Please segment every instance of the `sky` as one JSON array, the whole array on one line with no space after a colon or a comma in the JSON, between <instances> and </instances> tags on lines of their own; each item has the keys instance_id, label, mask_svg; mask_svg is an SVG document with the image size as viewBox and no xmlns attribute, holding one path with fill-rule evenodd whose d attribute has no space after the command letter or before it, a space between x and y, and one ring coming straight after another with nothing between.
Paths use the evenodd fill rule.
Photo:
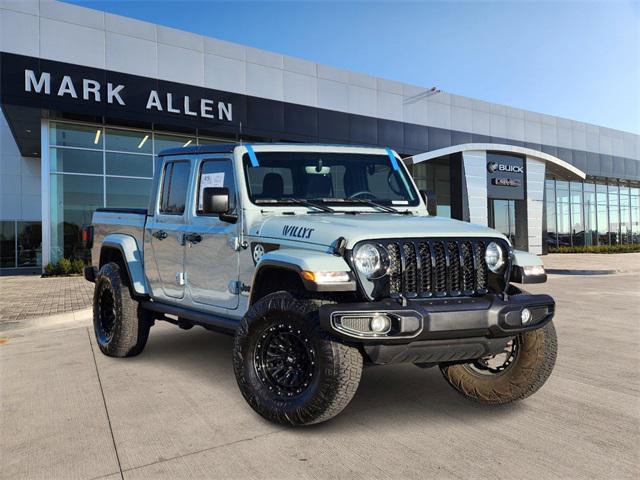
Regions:
<instances>
[{"instance_id":1,"label":"sky","mask_svg":"<svg viewBox=\"0 0 640 480\"><path fill-rule=\"evenodd\" d=\"M71 3L143 20L363 73L426 87L434 86L447 92L640 134L640 1L616 0L604 1L492 1L361 1L341 2L319 1L210 1L64 0Z\"/></svg>"}]
</instances>

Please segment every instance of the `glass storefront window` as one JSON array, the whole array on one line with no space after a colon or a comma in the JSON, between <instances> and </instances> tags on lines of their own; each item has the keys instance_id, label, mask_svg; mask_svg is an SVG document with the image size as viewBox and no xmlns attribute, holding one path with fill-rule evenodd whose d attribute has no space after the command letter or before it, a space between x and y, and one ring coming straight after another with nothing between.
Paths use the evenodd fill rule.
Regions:
<instances>
[{"instance_id":1,"label":"glass storefront window","mask_svg":"<svg viewBox=\"0 0 640 480\"><path fill-rule=\"evenodd\" d=\"M413 165L412 175L416 180L417 188L435 192L437 201L437 216L441 216L451 218L451 190L450 169L449 156Z\"/></svg>"},{"instance_id":2,"label":"glass storefront window","mask_svg":"<svg viewBox=\"0 0 640 480\"><path fill-rule=\"evenodd\" d=\"M592 183L583 183L584 199L584 219L585 229L584 227L585 235L585 245L597 245L597 227L596 206L595 185Z\"/></svg>"},{"instance_id":3,"label":"glass storefront window","mask_svg":"<svg viewBox=\"0 0 640 480\"><path fill-rule=\"evenodd\" d=\"M15 221L0 221L0 268L14 268L16 263L16 246L15 225Z\"/></svg>"},{"instance_id":4,"label":"glass storefront window","mask_svg":"<svg viewBox=\"0 0 640 480\"><path fill-rule=\"evenodd\" d=\"M631 219L632 239L633 243L640 243L640 188L630 188L630 199Z\"/></svg>"},{"instance_id":5,"label":"glass storefront window","mask_svg":"<svg viewBox=\"0 0 640 480\"><path fill-rule=\"evenodd\" d=\"M102 149L104 137L102 127L89 125L64 123L58 122L50 122L50 144L53 146L62 146L97 149Z\"/></svg>"},{"instance_id":6,"label":"glass storefront window","mask_svg":"<svg viewBox=\"0 0 640 480\"><path fill-rule=\"evenodd\" d=\"M597 223L598 245L609 245L609 227L608 206L607 185L603 184L596 184L597 217Z\"/></svg>"},{"instance_id":7,"label":"glass storefront window","mask_svg":"<svg viewBox=\"0 0 640 480\"><path fill-rule=\"evenodd\" d=\"M18 267L36 267L42 265L42 230L40 222L17 222L17 247Z\"/></svg>"},{"instance_id":8,"label":"glass storefront window","mask_svg":"<svg viewBox=\"0 0 640 480\"><path fill-rule=\"evenodd\" d=\"M106 207L114 207L147 208L149 203L149 196L152 180L150 179L138 179L111 177L106 177Z\"/></svg>"},{"instance_id":9,"label":"glass storefront window","mask_svg":"<svg viewBox=\"0 0 640 480\"><path fill-rule=\"evenodd\" d=\"M547 246L552 247L557 246L556 208L555 191L555 180L551 179L547 179L545 182L545 206L546 216Z\"/></svg>"},{"instance_id":10,"label":"glass storefront window","mask_svg":"<svg viewBox=\"0 0 640 480\"><path fill-rule=\"evenodd\" d=\"M143 155L107 152L105 155L106 175L111 175L141 177L151 178L153 175L153 157L150 155Z\"/></svg>"},{"instance_id":11,"label":"glass storefront window","mask_svg":"<svg viewBox=\"0 0 640 480\"><path fill-rule=\"evenodd\" d=\"M42 231L41 222L30 222L14 221L0 221L0 268L14 268L37 267L42 266Z\"/></svg>"},{"instance_id":12,"label":"glass storefront window","mask_svg":"<svg viewBox=\"0 0 640 480\"><path fill-rule=\"evenodd\" d=\"M51 224L51 261L54 262L63 258L74 258L87 259L88 253L82 248L80 240L80 233L82 226L91 224L93 212L104 204L103 185L103 177L99 176L67 175L63 174L52 174L50 186Z\"/></svg>"},{"instance_id":13,"label":"glass storefront window","mask_svg":"<svg viewBox=\"0 0 640 480\"><path fill-rule=\"evenodd\" d=\"M611 245L620 243L620 227L619 204L619 187L616 185L608 185L609 214L609 233Z\"/></svg>"},{"instance_id":14,"label":"glass storefront window","mask_svg":"<svg viewBox=\"0 0 640 480\"><path fill-rule=\"evenodd\" d=\"M50 148L50 171L56 172L94 174L103 175L103 155L101 151L96 151L76 149L56 148Z\"/></svg>"},{"instance_id":15,"label":"glass storefront window","mask_svg":"<svg viewBox=\"0 0 640 480\"><path fill-rule=\"evenodd\" d=\"M585 232L582 214L583 199L582 196L582 182L570 182L571 231L572 237L572 245L579 246L585 245Z\"/></svg>"},{"instance_id":16,"label":"glass storefront window","mask_svg":"<svg viewBox=\"0 0 640 480\"><path fill-rule=\"evenodd\" d=\"M130 152L152 154L153 146L153 142L151 137L152 133L145 131L136 131L116 129L106 128L105 135L105 149L111 151Z\"/></svg>"},{"instance_id":17,"label":"glass storefront window","mask_svg":"<svg viewBox=\"0 0 640 480\"><path fill-rule=\"evenodd\" d=\"M164 149L181 147L186 146L196 145L197 143L195 136L180 136L176 135L160 134L156 133L154 136L154 142L155 154L159 153Z\"/></svg>"},{"instance_id":18,"label":"glass storefront window","mask_svg":"<svg viewBox=\"0 0 640 480\"><path fill-rule=\"evenodd\" d=\"M620 215L620 223L621 243L626 244L632 243L630 199L630 190L628 186L622 185L619 187Z\"/></svg>"},{"instance_id":19,"label":"glass storefront window","mask_svg":"<svg viewBox=\"0 0 640 480\"><path fill-rule=\"evenodd\" d=\"M565 181L556 181L556 207L558 236L558 246L571 246L571 223L570 212L569 189L569 184Z\"/></svg>"}]
</instances>

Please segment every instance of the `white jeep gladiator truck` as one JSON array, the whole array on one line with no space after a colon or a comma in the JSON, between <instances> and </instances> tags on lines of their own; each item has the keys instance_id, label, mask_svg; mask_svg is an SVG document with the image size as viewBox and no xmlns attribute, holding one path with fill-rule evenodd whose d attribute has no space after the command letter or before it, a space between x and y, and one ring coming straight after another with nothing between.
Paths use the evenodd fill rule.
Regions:
<instances>
[{"instance_id":1,"label":"white jeep gladiator truck","mask_svg":"<svg viewBox=\"0 0 640 480\"><path fill-rule=\"evenodd\" d=\"M92 265L85 268L85 278L95 283L93 324L98 345L107 356L126 357L142 353L155 320L164 320L186 329L195 325L234 335L233 365L240 391L251 407L266 419L285 424L304 425L326 421L340 412L355 395L365 364L413 363L423 368L437 366L454 389L468 398L484 404L504 404L527 397L541 387L552 372L558 346L552 320L555 304L549 295L531 295L514 285L547 281L543 265L538 256L514 250L505 236L485 227L430 215L434 210L433 195L419 191L400 158L390 149L341 146L276 144L232 145L191 146L160 153L148 209L99 209L85 233L92 247Z\"/></svg>"}]
</instances>

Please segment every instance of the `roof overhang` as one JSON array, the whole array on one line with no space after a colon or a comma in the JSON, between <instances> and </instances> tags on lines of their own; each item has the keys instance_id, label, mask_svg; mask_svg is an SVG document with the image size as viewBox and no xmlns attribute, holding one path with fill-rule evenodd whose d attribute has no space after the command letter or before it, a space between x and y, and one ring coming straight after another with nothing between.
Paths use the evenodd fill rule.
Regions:
<instances>
[{"instance_id":1,"label":"roof overhang","mask_svg":"<svg viewBox=\"0 0 640 480\"><path fill-rule=\"evenodd\" d=\"M556 157L540 151L524 147L504 144L488 143L467 143L444 148L423 153L411 156L404 159L407 164L416 164L442 157L448 155L469 151L486 151L517 154L545 162L548 174L569 180L584 180L586 177L586 173L567 162Z\"/></svg>"}]
</instances>

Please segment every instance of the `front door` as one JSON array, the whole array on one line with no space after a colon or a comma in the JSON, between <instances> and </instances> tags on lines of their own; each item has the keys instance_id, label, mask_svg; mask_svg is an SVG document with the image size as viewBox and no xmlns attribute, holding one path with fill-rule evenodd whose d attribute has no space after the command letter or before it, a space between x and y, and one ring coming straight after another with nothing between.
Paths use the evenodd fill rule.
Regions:
<instances>
[{"instance_id":1,"label":"front door","mask_svg":"<svg viewBox=\"0 0 640 480\"><path fill-rule=\"evenodd\" d=\"M154 216L148 218L145 237L151 246L152 259L145 259L145 266L153 296L169 300L183 298L185 288L184 255L185 250L184 235L187 227L185 219L186 215L186 201L189 187L191 164L189 160L178 160L165 162L161 179L159 204Z\"/></svg>"},{"instance_id":2,"label":"front door","mask_svg":"<svg viewBox=\"0 0 640 480\"><path fill-rule=\"evenodd\" d=\"M489 199L489 209L488 213L489 227L493 228L506 236L515 248L527 250L527 238L526 213L522 211L526 206L524 201L507 199Z\"/></svg>"},{"instance_id":3,"label":"front door","mask_svg":"<svg viewBox=\"0 0 640 480\"><path fill-rule=\"evenodd\" d=\"M205 215L202 211L202 193L205 187L228 187L230 196L229 201L230 213L236 213L236 190L232 164L229 158L220 157L203 159L200 163L190 208L191 215L185 253L185 270L189 292L193 302L205 306L233 309L237 308L239 301L239 294L236 284L239 277L239 253L236 249L239 241L241 221L234 224L220 220L217 215Z\"/></svg>"},{"instance_id":4,"label":"front door","mask_svg":"<svg viewBox=\"0 0 640 480\"><path fill-rule=\"evenodd\" d=\"M516 236L515 217L515 200L494 199L490 199L489 204L489 226L503 234L514 244Z\"/></svg>"}]
</instances>

